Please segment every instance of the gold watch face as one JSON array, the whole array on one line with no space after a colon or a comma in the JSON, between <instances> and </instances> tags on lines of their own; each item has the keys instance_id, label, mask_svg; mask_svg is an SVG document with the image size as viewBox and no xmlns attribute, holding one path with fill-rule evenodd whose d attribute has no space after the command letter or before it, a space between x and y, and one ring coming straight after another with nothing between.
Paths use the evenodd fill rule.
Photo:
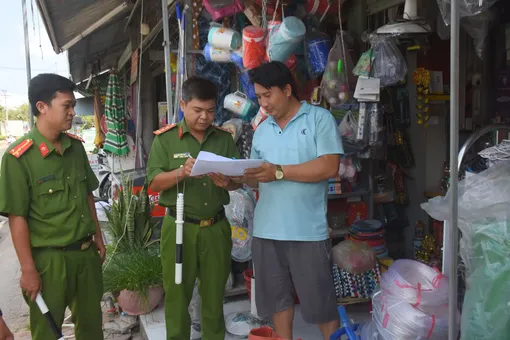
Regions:
<instances>
[{"instance_id":1,"label":"gold watch face","mask_svg":"<svg viewBox=\"0 0 510 340\"><path fill-rule=\"evenodd\" d=\"M283 171L279 170L277 170L275 174L277 180L279 180L283 179L284 176Z\"/></svg>"}]
</instances>

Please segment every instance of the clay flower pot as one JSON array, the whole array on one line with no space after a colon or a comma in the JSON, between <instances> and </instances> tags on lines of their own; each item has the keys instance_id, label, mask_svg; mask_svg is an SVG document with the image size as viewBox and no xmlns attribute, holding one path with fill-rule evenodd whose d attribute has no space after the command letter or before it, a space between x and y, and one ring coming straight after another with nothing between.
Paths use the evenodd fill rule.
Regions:
<instances>
[{"instance_id":1,"label":"clay flower pot","mask_svg":"<svg viewBox=\"0 0 510 340\"><path fill-rule=\"evenodd\" d=\"M121 291L117 299L117 302L119 306L126 314L135 316L147 314L153 311L158 305L162 300L164 293L164 288L159 286L149 288L146 297L139 293L127 290Z\"/></svg>"}]
</instances>

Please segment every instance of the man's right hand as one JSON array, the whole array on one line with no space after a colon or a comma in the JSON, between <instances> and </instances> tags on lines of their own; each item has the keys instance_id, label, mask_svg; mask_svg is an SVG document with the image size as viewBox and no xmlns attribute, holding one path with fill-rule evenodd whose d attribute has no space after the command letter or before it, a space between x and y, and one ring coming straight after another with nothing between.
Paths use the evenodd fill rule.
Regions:
<instances>
[{"instance_id":1,"label":"man's right hand","mask_svg":"<svg viewBox=\"0 0 510 340\"><path fill-rule=\"evenodd\" d=\"M187 178L190 177L191 172L194 165L196 161L195 159L190 157L190 158L187 159L181 171L182 171L182 174L183 178Z\"/></svg>"},{"instance_id":2,"label":"man's right hand","mask_svg":"<svg viewBox=\"0 0 510 340\"><path fill-rule=\"evenodd\" d=\"M30 298L33 301L35 301L37 295L40 291L42 286L40 276L36 269L22 270L22 274L20 280L20 285L21 289L25 292L26 296Z\"/></svg>"},{"instance_id":3,"label":"man's right hand","mask_svg":"<svg viewBox=\"0 0 510 340\"><path fill-rule=\"evenodd\" d=\"M14 340L14 338L12 332L10 331L2 317L0 317L0 340Z\"/></svg>"}]
</instances>

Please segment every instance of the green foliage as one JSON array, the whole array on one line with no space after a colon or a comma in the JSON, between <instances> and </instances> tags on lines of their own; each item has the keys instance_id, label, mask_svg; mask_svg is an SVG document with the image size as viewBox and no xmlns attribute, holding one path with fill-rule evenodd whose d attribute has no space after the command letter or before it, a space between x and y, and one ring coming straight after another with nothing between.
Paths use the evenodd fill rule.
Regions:
<instances>
[{"instance_id":1,"label":"green foliage","mask_svg":"<svg viewBox=\"0 0 510 340\"><path fill-rule=\"evenodd\" d=\"M151 239L157 224L151 220L151 214L152 206L149 199L146 184L138 193L133 193L133 181L123 176L122 183L122 189L119 193L118 198L110 207L110 211L106 210L108 221L108 227L113 240L112 244L108 246L103 275L104 287L105 292L118 293L124 289L138 293L142 296L146 296L149 287L162 285L162 267L159 255L158 239L154 240Z\"/></svg>"},{"instance_id":2,"label":"green foliage","mask_svg":"<svg viewBox=\"0 0 510 340\"><path fill-rule=\"evenodd\" d=\"M81 118L83 123L82 130L93 128L95 127L94 118L94 116L92 115L90 116L82 116Z\"/></svg>"},{"instance_id":3,"label":"green foliage","mask_svg":"<svg viewBox=\"0 0 510 340\"><path fill-rule=\"evenodd\" d=\"M27 122L30 120L30 115L29 104L25 103L13 109L11 107L8 111L8 116L9 120L21 120ZM3 122L5 121L5 108L2 106L0 106L0 121Z\"/></svg>"},{"instance_id":4,"label":"green foliage","mask_svg":"<svg viewBox=\"0 0 510 340\"><path fill-rule=\"evenodd\" d=\"M128 252L115 254L110 263L104 270L103 277L104 291L116 294L125 289L131 291L139 293L142 296L146 296L149 288L155 286L161 286L163 282L161 261L158 255L153 251L146 249L141 249Z\"/></svg>"},{"instance_id":5,"label":"green foliage","mask_svg":"<svg viewBox=\"0 0 510 340\"><path fill-rule=\"evenodd\" d=\"M117 248L117 252L126 252L146 249L153 244L159 242L159 240L151 240L156 225L151 219L151 214L152 206L149 199L146 184L137 194L133 193L133 182L124 177L122 181L122 189L119 193L118 200L114 201L110 208L110 211L106 211L109 229L113 238L113 243Z\"/></svg>"}]
</instances>

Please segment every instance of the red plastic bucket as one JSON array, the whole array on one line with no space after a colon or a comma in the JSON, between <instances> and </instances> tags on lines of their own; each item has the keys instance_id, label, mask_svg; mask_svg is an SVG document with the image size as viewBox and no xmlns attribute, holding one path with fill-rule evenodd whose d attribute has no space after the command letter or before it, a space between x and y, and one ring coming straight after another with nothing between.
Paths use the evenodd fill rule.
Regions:
<instances>
[{"instance_id":1,"label":"red plastic bucket","mask_svg":"<svg viewBox=\"0 0 510 340\"><path fill-rule=\"evenodd\" d=\"M243 29L243 64L246 69L252 69L257 67L261 64L264 59L266 53L264 37L264 32L263 28L254 26L249 26Z\"/></svg>"},{"instance_id":2,"label":"red plastic bucket","mask_svg":"<svg viewBox=\"0 0 510 340\"><path fill-rule=\"evenodd\" d=\"M251 280L253 276L253 270L249 269L245 270L244 272L245 286L247 290L249 300L251 301ZM294 303L296 304L300 304L299 299L295 290L294 291L293 295L294 297Z\"/></svg>"},{"instance_id":3,"label":"red plastic bucket","mask_svg":"<svg viewBox=\"0 0 510 340\"><path fill-rule=\"evenodd\" d=\"M248 337L248 340L270 340L285 339L276 334L275 332L272 328L265 326L260 328L254 329L251 330Z\"/></svg>"}]
</instances>

